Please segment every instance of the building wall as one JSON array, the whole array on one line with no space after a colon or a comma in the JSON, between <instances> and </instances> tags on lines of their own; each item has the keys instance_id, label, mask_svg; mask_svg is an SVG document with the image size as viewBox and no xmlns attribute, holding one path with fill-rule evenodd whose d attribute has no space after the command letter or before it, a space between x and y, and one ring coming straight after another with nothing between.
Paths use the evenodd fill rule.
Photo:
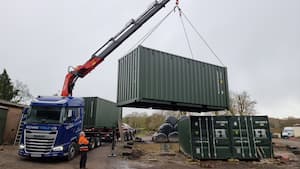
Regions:
<instances>
[{"instance_id":1,"label":"building wall","mask_svg":"<svg viewBox=\"0 0 300 169\"><path fill-rule=\"evenodd\" d=\"M296 127L292 127L294 131L294 136L296 137L300 137L300 127L298 126Z\"/></svg>"},{"instance_id":2,"label":"building wall","mask_svg":"<svg viewBox=\"0 0 300 169\"><path fill-rule=\"evenodd\" d=\"M7 117L4 134L3 137L3 144L13 144L15 139L15 137L17 133L18 127L22 114L23 107L8 107Z\"/></svg>"},{"instance_id":3,"label":"building wall","mask_svg":"<svg viewBox=\"0 0 300 169\"><path fill-rule=\"evenodd\" d=\"M5 126L4 128L4 132L2 140L3 140L3 144L13 144L16 136L20 120L22 116L22 112L25 106L26 107L28 106L24 105L23 105L10 102L3 100L0 99L0 106L5 107L8 109L7 113Z\"/></svg>"}]
</instances>

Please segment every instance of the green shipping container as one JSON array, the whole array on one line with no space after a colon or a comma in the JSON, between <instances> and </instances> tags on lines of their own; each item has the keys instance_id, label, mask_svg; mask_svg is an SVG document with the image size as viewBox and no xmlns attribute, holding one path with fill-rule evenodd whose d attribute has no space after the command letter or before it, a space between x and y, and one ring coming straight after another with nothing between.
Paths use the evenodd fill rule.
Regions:
<instances>
[{"instance_id":1,"label":"green shipping container","mask_svg":"<svg viewBox=\"0 0 300 169\"><path fill-rule=\"evenodd\" d=\"M271 135L267 116L190 116L192 117L183 118L178 122L179 140L181 150L195 159L217 159L222 160L231 158L245 160L253 160L273 157L273 153Z\"/></svg>"},{"instance_id":2,"label":"green shipping container","mask_svg":"<svg viewBox=\"0 0 300 169\"><path fill-rule=\"evenodd\" d=\"M118 127L118 120L122 120L122 109L118 107L117 107L116 103L96 97L84 97L85 105L84 126L86 128L113 128Z\"/></svg>"},{"instance_id":3,"label":"green shipping container","mask_svg":"<svg viewBox=\"0 0 300 169\"><path fill-rule=\"evenodd\" d=\"M164 52L140 46L119 60L118 85L117 101L118 106L125 107L147 108L189 111L197 112L214 111L228 109L229 105L229 96L227 78L227 70L226 68L178 56Z\"/></svg>"},{"instance_id":4,"label":"green shipping container","mask_svg":"<svg viewBox=\"0 0 300 169\"><path fill-rule=\"evenodd\" d=\"M3 140L5 128L7 116L8 108L6 107L0 106L0 145L4 144L3 143Z\"/></svg>"}]
</instances>

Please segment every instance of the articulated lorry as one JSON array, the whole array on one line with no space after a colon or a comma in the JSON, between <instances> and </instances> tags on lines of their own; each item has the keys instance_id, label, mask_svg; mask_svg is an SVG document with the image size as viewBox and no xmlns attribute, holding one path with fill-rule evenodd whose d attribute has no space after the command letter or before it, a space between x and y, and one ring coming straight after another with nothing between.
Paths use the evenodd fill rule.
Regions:
<instances>
[{"instance_id":1,"label":"articulated lorry","mask_svg":"<svg viewBox=\"0 0 300 169\"><path fill-rule=\"evenodd\" d=\"M21 137L18 154L23 157L60 157L72 160L78 151L78 136L81 131L85 131L86 135L90 142L90 149L100 146L102 141L111 141L113 130L118 128L118 121L121 120L122 115L121 108L118 108L115 103L95 97L78 98L74 97L38 97L30 103L30 108L25 110L24 114L26 114L24 125L24 129Z\"/></svg>"}]
</instances>

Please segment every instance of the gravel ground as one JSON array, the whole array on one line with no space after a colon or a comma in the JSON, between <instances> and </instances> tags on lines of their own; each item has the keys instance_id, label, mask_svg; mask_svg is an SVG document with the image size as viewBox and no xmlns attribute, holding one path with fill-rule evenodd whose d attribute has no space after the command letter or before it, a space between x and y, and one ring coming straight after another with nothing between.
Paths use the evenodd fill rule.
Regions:
<instances>
[{"instance_id":1,"label":"gravel ground","mask_svg":"<svg viewBox=\"0 0 300 169\"><path fill-rule=\"evenodd\" d=\"M227 169L300 169L299 155L296 155L296 160L290 161L280 162L276 160L264 160L260 162L232 161L233 162L223 161L194 161L185 157L185 156L178 152L178 145L174 144L170 144L170 154L162 156L160 151L162 146L157 144L147 142L145 143L134 144L133 153L138 155L133 158L127 157L121 157L120 154L123 151L120 144L118 148L119 157L108 157L111 148L108 144L89 152L87 165L88 169L195 169L204 168ZM2 149L0 146L0 169L73 169L79 169L79 155L73 161L49 160L23 160L18 157L17 152L17 147L13 146L4 146ZM299 144L300 147L299 141L275 139L274 141L276 146L281 148L275 148L275 153L280 151L285 153L289 151L284 148L287 145L295 146Z\"/></svg>"},{"instance_id":2,"label":"gravel ground","mask_svg":"<svg viewBox=\"0 0 300 169\"><path fill-rule=\"evenodd\" d=\"M284 161L284 162L276 160L271 159L263 160L259 162L255 161L240 161L236 160L230 161L224 161L220 160L216 161L196 161L189 159L180 153L178 151L178 145L174 144L170 144L170 156L161 156L157 150L160 149L160 146L156 144L139 144L134 147L143 152L141 157L137 159L131 161L137 161L140 163L146 164L149 166L145 167L134 166L134 168L139 169L159 169L157 168L166 169L188 169L205 168L228 169L287 169L285 168L294 169L300 169L300 165L299 161L294 161L297 157L292 161Z\"/></svg>"},{"instance_id":3,"label":"gravel ground","mask_svg":"<svg viewBox=\"0 0 300 169\"><path fill-rule=\"evenodd\" d=\"M79 162L80 158L78 155L73 161L64 161L55 159L49 160L26 160L20 159L17 153L17 147L13 146L4 146L2 151L0 151L0 169L79 169ZM127 161L121 160L116 160L116 158L108 157L111 151L111 147L109 145L105 145L89 152L88 155L87 167L90 169L128 169Z\"/></svg>"},{"instance_id":4,"label":"gravel ground","mask_svg":"<svg viewBox=\"0 0 300 169\"><path fill-rule=\"evenodd\" d=\"M300 139L290 138L292 139L273 139L273 142L277 144L281 144L286 145L298 147L300 148Z\"/></svg>"}]
</instances>

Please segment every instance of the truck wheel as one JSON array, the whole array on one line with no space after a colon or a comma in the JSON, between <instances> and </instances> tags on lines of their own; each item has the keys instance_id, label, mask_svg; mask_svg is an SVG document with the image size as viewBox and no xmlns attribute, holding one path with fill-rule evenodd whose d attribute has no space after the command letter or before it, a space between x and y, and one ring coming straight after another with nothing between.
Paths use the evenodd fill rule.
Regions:
<instances>
[{"instance_id":1,"label":"truck wheel","mask_svg":"<svg viewBox=\"0 0 300 169\"><path fill-rule=\"evenodd\" d=\"M74 142L70 145L68 152L68 154L67 159L70 160L71 160L75 157L76 153L76 146Z\"/></svg>"}]
</instances>

